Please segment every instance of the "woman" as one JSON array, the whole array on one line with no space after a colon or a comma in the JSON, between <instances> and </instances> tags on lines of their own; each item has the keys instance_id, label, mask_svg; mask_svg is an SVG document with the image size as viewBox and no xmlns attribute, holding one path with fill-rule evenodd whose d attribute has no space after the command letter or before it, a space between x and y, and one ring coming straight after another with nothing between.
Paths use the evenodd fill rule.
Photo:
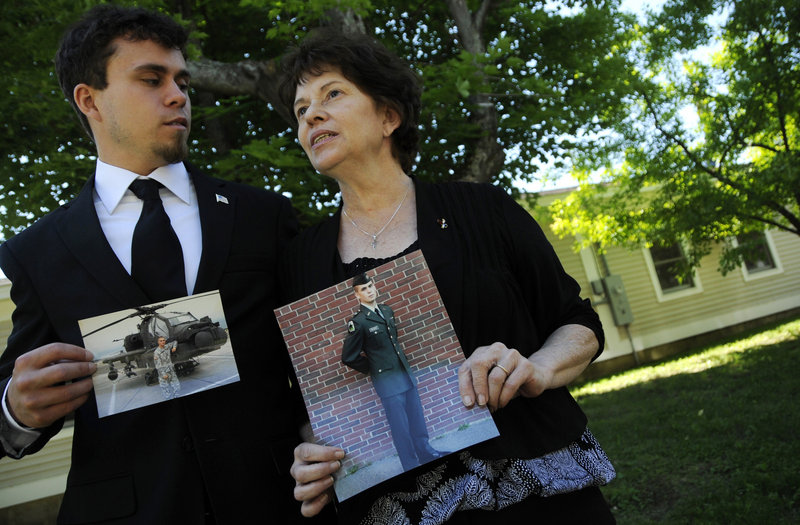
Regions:
<instances>
[{"instance_id":1,"label":"woman","mask_svg":"<svg viewBox=\"0 0 800 525\"><path fill-rule=\"evenodd\" d=\"M417 249L423 252L467 358L459 373L459 387L464 406L488 405L502 436L422 467L423 473L409 472L338 505L346 523L530 523L534 518L541 523L614 523L614 519L597 487L614 478L613 468L586 426L585 416L565 387L601 352L604 338L597 314L579 296L579 286L564 271L538 225L519 205L494 186L465 183L427 184L408 176L417 153L420 89L413 71L371 38L317 32L287 55L280 99L297 117L298 138L315 170L338 181L342 199L341 209L331 218L303 233L292 245L284 261L289 297L296 300ZM297 482L295 494L307 516L319 513L330 500L331 477L345 451L305 442L296 448L292 474Z\"/></svg>"}]
</instances>

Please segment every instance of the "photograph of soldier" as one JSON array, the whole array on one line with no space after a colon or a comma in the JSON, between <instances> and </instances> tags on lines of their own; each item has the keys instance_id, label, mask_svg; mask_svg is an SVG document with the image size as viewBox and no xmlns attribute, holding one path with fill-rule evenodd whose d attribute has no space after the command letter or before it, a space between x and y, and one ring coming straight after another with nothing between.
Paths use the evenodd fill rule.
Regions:
<instances>
[{"instance_id":1,"label":"photograph of soldier","mask_svg":"<svg viewBox=\"0 0 800 525\"><path fill-rule=\"evenodd\" d=\"M393 310L387 305L377 303L378 292L371 278L363 273L353 278L352 286L354 293L360 304L358 311L348 323L348 332L342 347L342 361L345 365L371 377L373 386L381 401L389 424L392 439L404 471L408 470L451 453L434 449L430 444L422 407L417 388L417 383L408 361L397 339L397 329Z\"/></svg>"},{"instance_id":2,"label":"photograph of soldier","mask_svg":"<svg viewBox=\"0 0 800 525\"><path fill-rule=\"evenodd\" d=\"M97 368L92 378L98 417L105 417L188 396L240 381L221 298L218 289L165 302L142 305L134 308L116 311L78 321L85 348L92 352Z\"/></svg>"},{"instance_id":3,"label":"photograph of soldier","mask_svg":"<svg viewBox=\"0 0 800 525\"><path fill-rule=\"evenodd\" d=\"M160 336L158 339L158 344L154 351L154 363L158 373L158 378L164 399L173 399L180 389L180 382L175 371L172 361L172 354L176 349L176 344L173 340L168 346L166 337Z\"/></svg>"}]
</instances>

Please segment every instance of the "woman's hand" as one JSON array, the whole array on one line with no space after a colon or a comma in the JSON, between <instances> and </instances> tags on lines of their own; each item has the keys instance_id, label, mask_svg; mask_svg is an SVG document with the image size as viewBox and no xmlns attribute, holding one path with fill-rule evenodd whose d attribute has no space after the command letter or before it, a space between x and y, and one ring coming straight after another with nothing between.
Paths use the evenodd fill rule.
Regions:
<instances>
[{"instance_id":1,"label":"woman's hand","mask_svg":"<svg viewBox=\"0 0 800 525\"><path fill-rule=\"evenodd\" d=\"M302 502L301 509L302 516L309 517L319 514L328 503L332 500L329 489L333 487L334 479L332 475L341 467L341 460L345 454L343 449L305 442L297 446L294 451L294 459L290 472L296 483L294 494L295 499Z\"/></svg>"},{"instance_id":2,"label":"woman's hand","mask_svg":"<svg viewBox=\"0 0 800 525\"><path fill-rule=\"evenodd\" d=\"M491 411L504 407L515 397L520 394L530 397L535 397L545 390L550 383L552 373L541 367L537 367L515 349L510 349L500 342L487 346L478 347L459 369L459 388L463 404L471 409L477 401L478 406L488 406Z\"/></svg>"},{"instance_id":3,"label":"woman's hand","mask_svg":"<svg viewBox=\"0 0 800 525\"><path fill-rule=\"evenodd\" d=\"M463 404L471 409L476 403L480 406L488 406L491 411L504 407L516 396L537 397L545 390L566 385L576 378L588 365L596 354L598 347L598 341L593 331L583 325L567 324L558 328L549 336L540 349L526 359L518 351L498 342L488 346L478 347L459 369L459 388Z\"/></svg>"}]
</instances>

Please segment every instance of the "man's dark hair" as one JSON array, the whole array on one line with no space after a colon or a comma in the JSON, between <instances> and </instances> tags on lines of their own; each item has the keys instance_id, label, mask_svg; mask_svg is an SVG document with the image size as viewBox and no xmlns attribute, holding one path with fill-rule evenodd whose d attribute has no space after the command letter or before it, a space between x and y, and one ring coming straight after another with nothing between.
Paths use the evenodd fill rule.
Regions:
<instances>
[{"instance_id":1,"label":"man's dark hair","mask_svg":"<svg viewBox=\"0 0 800 525\"><path fill-rule=\"evenodd\" d=\"M78 108L73 95L75 86L84 83L96 89L104 89L107 85L107 68L108 60L115 52L114 40L121 37L134 42L150 40L166 48L180 50L186 56L185 48L188 37L186 30L176 22L167 16L141 8L133 8L108 5L99 5L86 12L83 17L69 28L63 36L55 58L56 71L62 91L72 105L76 112L82 125L92 139L93 137L87 118Z\"/></svg>"},{"instance_id":2,"label":"man's dark hair","mask_svg":"<svg viewBox=\"0 0 800 525\"><path fill-rule=\"evenodd\" d=\"M418 127L420 108L421 86L418 78L414 71L399 58L374 39L365 35L345 34L329 28L318 29L301 42L299 46L289 51L282 60L282 76L279 86L279 94L281 102L290 114L294 114L294 102L297 86L305 82L309 76L317 76L337 67L346 79L354 83L380 106L387 106L397 111L402 122L392 135L392 154L399 162L403 170L408 173L413 165L418 151L419 134Z\"/></svg>"},{"instance_id":3,"label":"man's dark hair","mask_svg":"<svg viewBox=\"0 0 800 525\"><path fill-rule=\"evenodd\" d=\"M353 278L352 285L353 289L354 288L358 286L367 284L371 282L371 278L366 275L366 273L362 273L357 275Z\"/></svg>"}]
</instances>

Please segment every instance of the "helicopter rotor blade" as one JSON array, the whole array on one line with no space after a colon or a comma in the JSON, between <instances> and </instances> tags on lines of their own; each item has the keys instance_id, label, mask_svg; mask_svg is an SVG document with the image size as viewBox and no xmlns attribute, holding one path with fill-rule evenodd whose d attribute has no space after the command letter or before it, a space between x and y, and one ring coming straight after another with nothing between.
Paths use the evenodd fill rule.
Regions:
<instances>
[{"instance_id":1,"label":"helicopter rotor blade","mask_svg":"<svg viewBox=\"0 0 800 525\"><path fill-rule=\"evenodd\" d=\"M159 304L155 304L151 306L145 306L135 307L135 312L105 325L85 334L82 334L83 337L87 337L95 333L110 327L118 323L131 318L139 316L143 316L155 314L156 311L167 306L198 298L218 292L214 291L196 295L188 296L169 302Z\"/></svg>"},{"instance_id":2,"label":"helicopter rotor blade","mask_svg":"<svg viewBox=\"0 0 800 525\"><path fill-rule=\"evenodd\" d=\"M85 338L93 334L130 318L139 316L141 315L138 311L129 315L107 324L92 331L88 333L81 335Z\"/></svg>"}]
</instances>

